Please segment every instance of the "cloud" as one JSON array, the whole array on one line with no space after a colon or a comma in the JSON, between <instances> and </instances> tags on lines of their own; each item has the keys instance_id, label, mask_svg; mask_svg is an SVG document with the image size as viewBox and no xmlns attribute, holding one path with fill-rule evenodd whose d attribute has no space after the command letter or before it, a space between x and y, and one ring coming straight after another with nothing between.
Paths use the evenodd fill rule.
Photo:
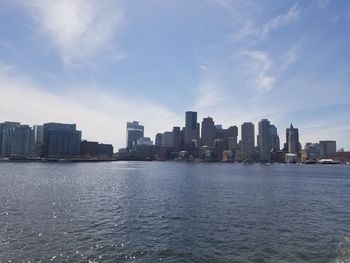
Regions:
<instances>
[{"instance_id":1,"label":"cloud","mask_svg":"<svg viewBox=\"0 0 350 263\"><path fill-rule=\"evenodd\" d=\"M232 35L232 39L234 42L238 42L252 36L255 37L259 36L261 31L258 27L254 26L252 21L248 20L250 21L245 22L242 28L236 32Z\"/></svg>"},{"instance_id":2,"label":"cloud","mask_svg":"<svg viewBox=\"0 0 350 263\"><path fill-rule=\"evenodd\" d=\"M263 36L267 35L270 31L286 26L299 20L299 11L298 6L299 5L295 4L288 10L288 12L284 14L281 14L269 20L262 28L262 34Z\"/></svg>"},{"instance_id":3,"label":"cloud","mask_svg":"<svg viewBox=\"0 0 350 263\"><path fill-rule=\"evenodd\" d=\"M209 81L205 81L200 85L199 90L199 92L197 97L195 100L194 108L199 109L214 107L217 105L221 105L225 103L229 102L229 98L225 92L219 87L220 84Z\"/></svg>"},{"instance_id":4,"label":"cloud","mask_svg":"<svg viewBox=\"0 0 350 263\"><path fill-rule=\"evenodd\" d=\"M245 18L243 23L238 24L242 24L241 28L230 37L235 42L239 42L251 38L255 39L257 41L264 39L269 33L280 28L287 26L298 21L299 20L300 12L297 4L295 4L285 13L280 14L270 19L265 23L261 23L261 21L255 21L255 24L253 21L254 18L252 17Z\"/></svg>"},{"instance_id":5,"label":"cloud","mask_svg":"<svg viewBox=\"0 0 350 263\"><path fill-rule=\"evenodd\" d=\"M236 1L228 0L207 0L208 4L213 6L226 16L228 16L233 23L236 24L242 24L247 18L248 17L257 15L260 11L260 3L256 1L246 0L234 0Z\"/></svg>"},{"instance_id":6,"label":"cloud","mask_svg":"<svg viewBox=\"0 0 350 263\"><path fill-rule=\"evenodd\" d=\"M171 129L172 126L179 125L183 122L183 118L172 112L163 106L146 99L136 98L127 98L99 92L101 87L87 88L84 90L79 90L72 87L64 91L53 93L43 89L40 84L21 74L14 68L4 66L0 68L0 92L2 101L0 105L0 122L8 120L13 121L19 121L31 125L51 122L76 123L78 128L82 130L83 138L112 144L117 147L125 147L125 126L127 121L138 120L145 125L145 135L154 139L154 135L158 132Z\"/></svg>"},{"instance_id":7,"label":"cloud","mask_svg":"<svg viewBox=\"0 0 350 263\"><path fill-rule=\"evenodd\" d=\"M272 62L266 52L260 51L243 51L241 54L251 59L246 62L247 63L245 75L247 75L247 79L252 79L254 82L254 86L260 91L268 91L272 89L275 81L275 77L269 74L269 69L270 70L272 66Z\"/></svg>"},{"instance_id":8,"label":"cloud","mask_svg":"<svg viewBox=\"0 0 350 263\"><path fill-rule=\"evenodd\" d=\"M106 0L102 1L94 0L61 0L57 1L47 0L19 0L19 2L31 15L38 24L40 29L49 39L58 50L64 62L68 64L78 62L85 61L90 58L107 45L112 39L122 24L123 16L121 11L117 4L117 1Z\"/></svg>"}]
</instances>

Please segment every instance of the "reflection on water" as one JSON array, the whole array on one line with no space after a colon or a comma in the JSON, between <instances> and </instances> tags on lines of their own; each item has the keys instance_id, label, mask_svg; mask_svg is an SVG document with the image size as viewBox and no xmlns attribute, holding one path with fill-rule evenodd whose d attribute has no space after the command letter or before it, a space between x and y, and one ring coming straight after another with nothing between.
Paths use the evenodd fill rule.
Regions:
<instances>
[{"instance_id":1,"label":"reflection on water","mask_svg":"<svg viewBox=\"0 0 350 263\"><path fill-rule=\"evenodd\" d=\"M336 263L350 263L350 237L345 237L343 241L339 243L338 257L337 258Z\"/></svg>"},{"instance_id":2,"label":"reflection on water","mask_svg":"<svg viewBox=\"0 0 350 263\"><path fill-rule=\"evenodd\" d=\"M349 240L350 222L350 166L345 166L255 165L247 166L236 164L201 164L146 162L119 162L115 163L48 164L32 163L0 163L0 262L153 262L157 261L170 262L331 262L343 263L350 262L350 244Z\"/></svg>"}]
</instances>

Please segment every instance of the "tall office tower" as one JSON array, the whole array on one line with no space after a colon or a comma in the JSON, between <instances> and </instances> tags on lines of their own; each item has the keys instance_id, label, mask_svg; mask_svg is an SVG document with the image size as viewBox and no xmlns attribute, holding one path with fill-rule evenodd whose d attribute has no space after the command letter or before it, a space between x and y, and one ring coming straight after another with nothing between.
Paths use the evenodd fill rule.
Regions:
<instances>
[{"instance_id":1,"label":"tall office tower","mask_svg":"<svg viewBox=\"0 0 350 263\"><path fill-rule=\"evenodd\" d=\"M170 148L174 147L174 140L173 133L169 131L162 133L161 140L161 146L164 147Z\"/></svg>"},{"instance_id":2,"label":"tall office tower","mask_svg":"<svg viewBox=\"0 0 350 263\"><path fill-rule=\"evenodd\" d=\"M201 131L202 145L207 145L205 146L213 147L214 146L215 134L216 131L213 119L210 117L208 117L203 119L202 124Z\"/></svg>"},{"instance_id":3,"label":"tall office tower","mask_svg":"<svg viewBox=\"0 0 350 263\"><path fill-rule=\"evenodd\" d=\"M259 145L260 161L263 162L271 162L271 157L270 138L270 122L266 119L262 119L259 123L258 129L259 131L259 138L258 136L259 141Z\"/></svg>"},{"instance_id":4,"label":"tall office tower","mask_svg":"<svg viewBox=\"0 0 350 263\"><path fill-rule=\"evenodd\" d=\"M162 133L157 133L155 137L155 146L161 146L161 141Z\"/></svg>"},{"instance_id":5,"label":"tall office tower","mask_svg":"<svg viewBox=\"0 0 350 263\"><path fill-rule=\"evenodd\" d=\"M188 145L192 144L192 140L199 140L199 123L197 123L197 112L189 111L188 110L185 114L185 127L184 142L187 146Z\"/></svg>"},{"instance_id":6,"label":"tall office tower","mask_svg":"<svg viewBox=\"0 0 350 263\"><path fill-rule=\"evenodd\" d=\"M300 150L299 134L298 129L293 127L292 123L290 126L291 127L286 129L286 144L288 153L292 153L294 154L298 153L301 149Z\"/></svg>"},{"instance_id":7,"label":"tall office tower","mask_svg":"<svg viewBox=\"0 0 350 263\"><path fill-rule=\"evenodd\" d=\"M280 149L280 142L276 126L274 125L270 125L270 150L275 151L279 151Z\"/></svg>"},{"instance_id":8,"label":"tall office tower","mask_svg":"<svg viewBox=\"0 0 350 263\"><path fill-rule=\"evenodd\" d=\"M2 143L2 148L1 155L5 157L9 157L15 155L28 156L31 152L31 128L27 125L21 125L20 123L12 122L6 122L1 126L3 126Z\"/></svg>"},{"instance_id":9,"label":"tall office tower","mask_svg":"<svg viewBox=\"0 0 350 263\"><path fill-rule=\"evenodd\" d=\"M231 126L227 129L228 137L233 137L237 138L238 134L238 127L236 126Z\"/></svg>"},{"instance_id":10,"label":"tall office tower","mask_svg":"<svg viewBox=\"0 0 350 263\"><path fill-rule=\"evenodd\" d=\"M237 149L237 143L238 131L238 127L236 126L230 126L227 130L227 148L228 150L232 150Z\"/></svg>"},{"instance_id":11,"label":"tall office tower","mask_svg":"<svg viewBox=\"0 0 350 263\"><path fill-rule=\"evenodd\" d=\"M320 148L320 152L321 156L327 156L325 155L336 153L336 141L332 141L329 140L325 141L319 141Z\"/></svg>"},{"instance_id":12,"label":"tall office tower","mask_svg":"<svg viewBox=\"0 0 350 263\"><path fill-rule=\"evenodd\" d=\"M182 147L181 142L182 141L181 136L181 131L180 127L173 127L172 133L173 135L173 139L174 151L181 151Z\"/></svg>"},{"instance_id":13,"label":"tall office tower","mask_svg":"<svg viewBox=\"0 0 350 263\"><path fill-rule=\"evenodd\" d=\"M47 123L43 125L44 129L43 142L43 151L42 155L45 157L54 158L74 157L80 155L81 131L76 130L76 126L77 125L73 124L51 123Z\"/></svg>"},{"instance_id":14,"label":"tall office tower","mask_svg":"<svg viewBox=\"0 0 350 263\"><path fill-rule=\"evenodd\" d=\"M241 159L244 160L253 160L255 152L254 148L255 144L255 139L254 124L250 122L244 122L241 126Z\"/></svg>"},{"instance_id":15,"label":"tall office tower","mask_svg":"<svg viewBox=\"0 0 350 263\"><path fill-rule=\"evenodd\" d=\"M132 122L127 122L126 133L126 143L127 141L126 147L131 149L132 145L136 144L137 140L140 138L144 137L144 126L140 125L138 121L134 121Z\"/></svg>"}]
</instances>

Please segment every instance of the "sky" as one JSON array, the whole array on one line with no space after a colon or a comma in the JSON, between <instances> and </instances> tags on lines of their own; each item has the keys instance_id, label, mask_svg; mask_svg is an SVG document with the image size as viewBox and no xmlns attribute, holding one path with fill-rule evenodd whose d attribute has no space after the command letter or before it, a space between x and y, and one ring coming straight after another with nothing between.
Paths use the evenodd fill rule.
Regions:
<instances>
[{"instance_id":1,"label":"sky","mask_svg":"<svg viewBox=\"0 0 350 263\"><path fill-rule=\"evenodd\" d=\"M0 121L16 121L31 125L53 122L76 123L84 139L113 144L116 148L125 147L126 121L139 120L145 127L145 135L154 139L155 133L171 130L173 126L184 126L185 110L197 111L200 123L203 117L211 116L216 124L240 126L245 121L255 122L256 132L258 122L265 117L277 126L282 144L285 140L285 130L291 123L299 129L301 144L323 140L336 140L338 149L350 150L350 1L342 0L289 1L213 0L103 0L0 0Z\"/></svg>"}]
</instances>

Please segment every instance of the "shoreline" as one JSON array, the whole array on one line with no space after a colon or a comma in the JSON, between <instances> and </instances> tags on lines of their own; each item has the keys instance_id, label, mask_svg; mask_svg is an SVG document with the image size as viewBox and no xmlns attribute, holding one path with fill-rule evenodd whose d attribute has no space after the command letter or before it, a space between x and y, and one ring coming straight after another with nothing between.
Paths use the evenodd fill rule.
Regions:
<instances>
[{"instance_id":1,"label":"shoreline","mask_svg":"<svg viewBox=\"0 0 350 263\"><path fill-rule=\"evenodd\" d=\"M188 163L211 163L232 164L251 165L255 165L257 164L266 166L278 164L291 165L346 165L350 165L350 163L342 163L336 161L332 163L304 162L298 162L294 163L282 162L264 163L258 162L247 163L243 162L213 161L194 160L190 161L184 160L181 161L177 160L128 160L106 159L83 159L75 158L71 159L59 158L37 159L14 159L4 158L0 159L0 163L5 163L9 162L14 163L27 163L31 162L46 163L88 163L111 162L155 162Z\"/></svg>"}]
</instances>

